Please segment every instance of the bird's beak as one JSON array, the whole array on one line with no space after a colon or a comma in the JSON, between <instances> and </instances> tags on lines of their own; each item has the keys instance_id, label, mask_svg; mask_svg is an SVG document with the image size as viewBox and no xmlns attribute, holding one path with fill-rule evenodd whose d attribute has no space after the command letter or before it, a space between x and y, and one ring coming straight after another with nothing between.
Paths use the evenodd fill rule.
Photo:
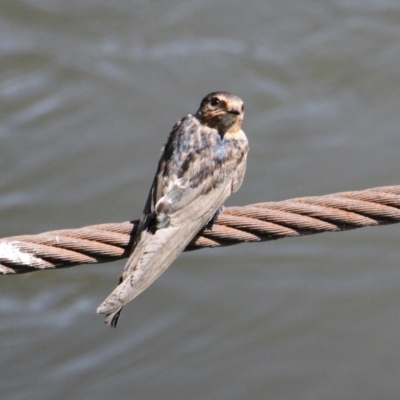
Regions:
<instances>
[{"instance_id":1,"label":"bird's beak","mask_svg":"<svg viewBox=\"0 0 400 400\"><path fill-rule=\"evenodd\" d=\"M241 114L240 110L236 109L229 109L227 112L230 114L236 115L240 115Z\"/></svg>"}]
</instances>

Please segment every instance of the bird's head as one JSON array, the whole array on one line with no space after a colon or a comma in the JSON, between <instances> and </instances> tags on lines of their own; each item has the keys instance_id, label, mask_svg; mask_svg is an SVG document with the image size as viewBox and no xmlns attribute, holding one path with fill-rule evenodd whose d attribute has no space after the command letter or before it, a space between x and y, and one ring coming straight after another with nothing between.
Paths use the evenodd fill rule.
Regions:
<instances>
[{"instance_id":1,"label":"bird's head","mask_svg":"<svg viewBox=\"0 0 400 400\"><path fill-rule=\"evenodd\" d=\"M243 101L238 97L227 92L212 92L205 97L202 101L199 109L196 114L197 118L201 121L201 123L210 127L217 129L223 137L226 133L234 134L240 130L244 114L244 108Z\"/></svg>"}]
</instances>

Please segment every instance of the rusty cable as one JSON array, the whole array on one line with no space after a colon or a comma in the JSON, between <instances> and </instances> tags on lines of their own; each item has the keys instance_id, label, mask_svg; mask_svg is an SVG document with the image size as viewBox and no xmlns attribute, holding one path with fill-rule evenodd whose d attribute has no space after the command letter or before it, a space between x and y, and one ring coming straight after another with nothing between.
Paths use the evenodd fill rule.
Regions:
<instances>
[{"instance_id":1,"label":"rusty cable","mask_svg":"<svg viewBox=\"0 0 400 400\"><path fill-rule=\"evenodd\" d=\"M370 226L389 224L400 222L400 186L387 186L358 191L345 192L329 195L298 198L276 202L259 203L241 207L229 207L219 214L210 229L204 228L185 250L194 250L206 247L228 246L244 242L256 242L280 239L286 237L296 237L325 232L335 232ZM109 262L128 257L138 220L128 222L103 224L74 229L57 230L34 235L17 236L0 239L0 274L26 273L39 270L70 267L83 264L91 264Z\"/></svg>"}]
</instances>

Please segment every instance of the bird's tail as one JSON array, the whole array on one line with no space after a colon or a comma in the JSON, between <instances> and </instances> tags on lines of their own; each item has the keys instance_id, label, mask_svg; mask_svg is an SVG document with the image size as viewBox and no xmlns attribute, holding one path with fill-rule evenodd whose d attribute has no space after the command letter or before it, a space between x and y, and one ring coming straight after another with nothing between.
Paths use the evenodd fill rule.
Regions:
<instances>
[{"instance_id":1,"label":"bird's tail","mask_svg":"<svg viewBox=\"0 0 400 400\"><path fill-rule=\"evenodd\" d=\"M150 240L145 240L144 246L140 241L129 259L123 273L123 280L105 300L101 303L96 312L105 315L105 323L110 324L114 327L116 326L122 307L137 296L159 277L174 260L185 248L195 235L202 227L203 221L193 221L183 227L175 227L171 226L166 228L157 230Z\"/></svg>"}]
</instances>

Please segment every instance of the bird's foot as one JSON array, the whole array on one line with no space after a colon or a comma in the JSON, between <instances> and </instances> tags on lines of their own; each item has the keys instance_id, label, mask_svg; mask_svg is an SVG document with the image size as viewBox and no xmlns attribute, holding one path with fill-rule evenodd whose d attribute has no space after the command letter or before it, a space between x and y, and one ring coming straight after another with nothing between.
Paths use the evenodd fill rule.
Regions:
<instances>
[{"instance_id":1,"label":"bird's foot","mask_svg":"<svg viewBox=\"0 0 400 400\"><path fill-rule=\"evenodd\" d=\"M224 207L225 209L224 205L221 205L217 210L213 216L207 224L206 223L205 229L208 230L212 230L212 228L217 219L218 216L222 211L223 213Z\"/></svg>"}]
</instances>

